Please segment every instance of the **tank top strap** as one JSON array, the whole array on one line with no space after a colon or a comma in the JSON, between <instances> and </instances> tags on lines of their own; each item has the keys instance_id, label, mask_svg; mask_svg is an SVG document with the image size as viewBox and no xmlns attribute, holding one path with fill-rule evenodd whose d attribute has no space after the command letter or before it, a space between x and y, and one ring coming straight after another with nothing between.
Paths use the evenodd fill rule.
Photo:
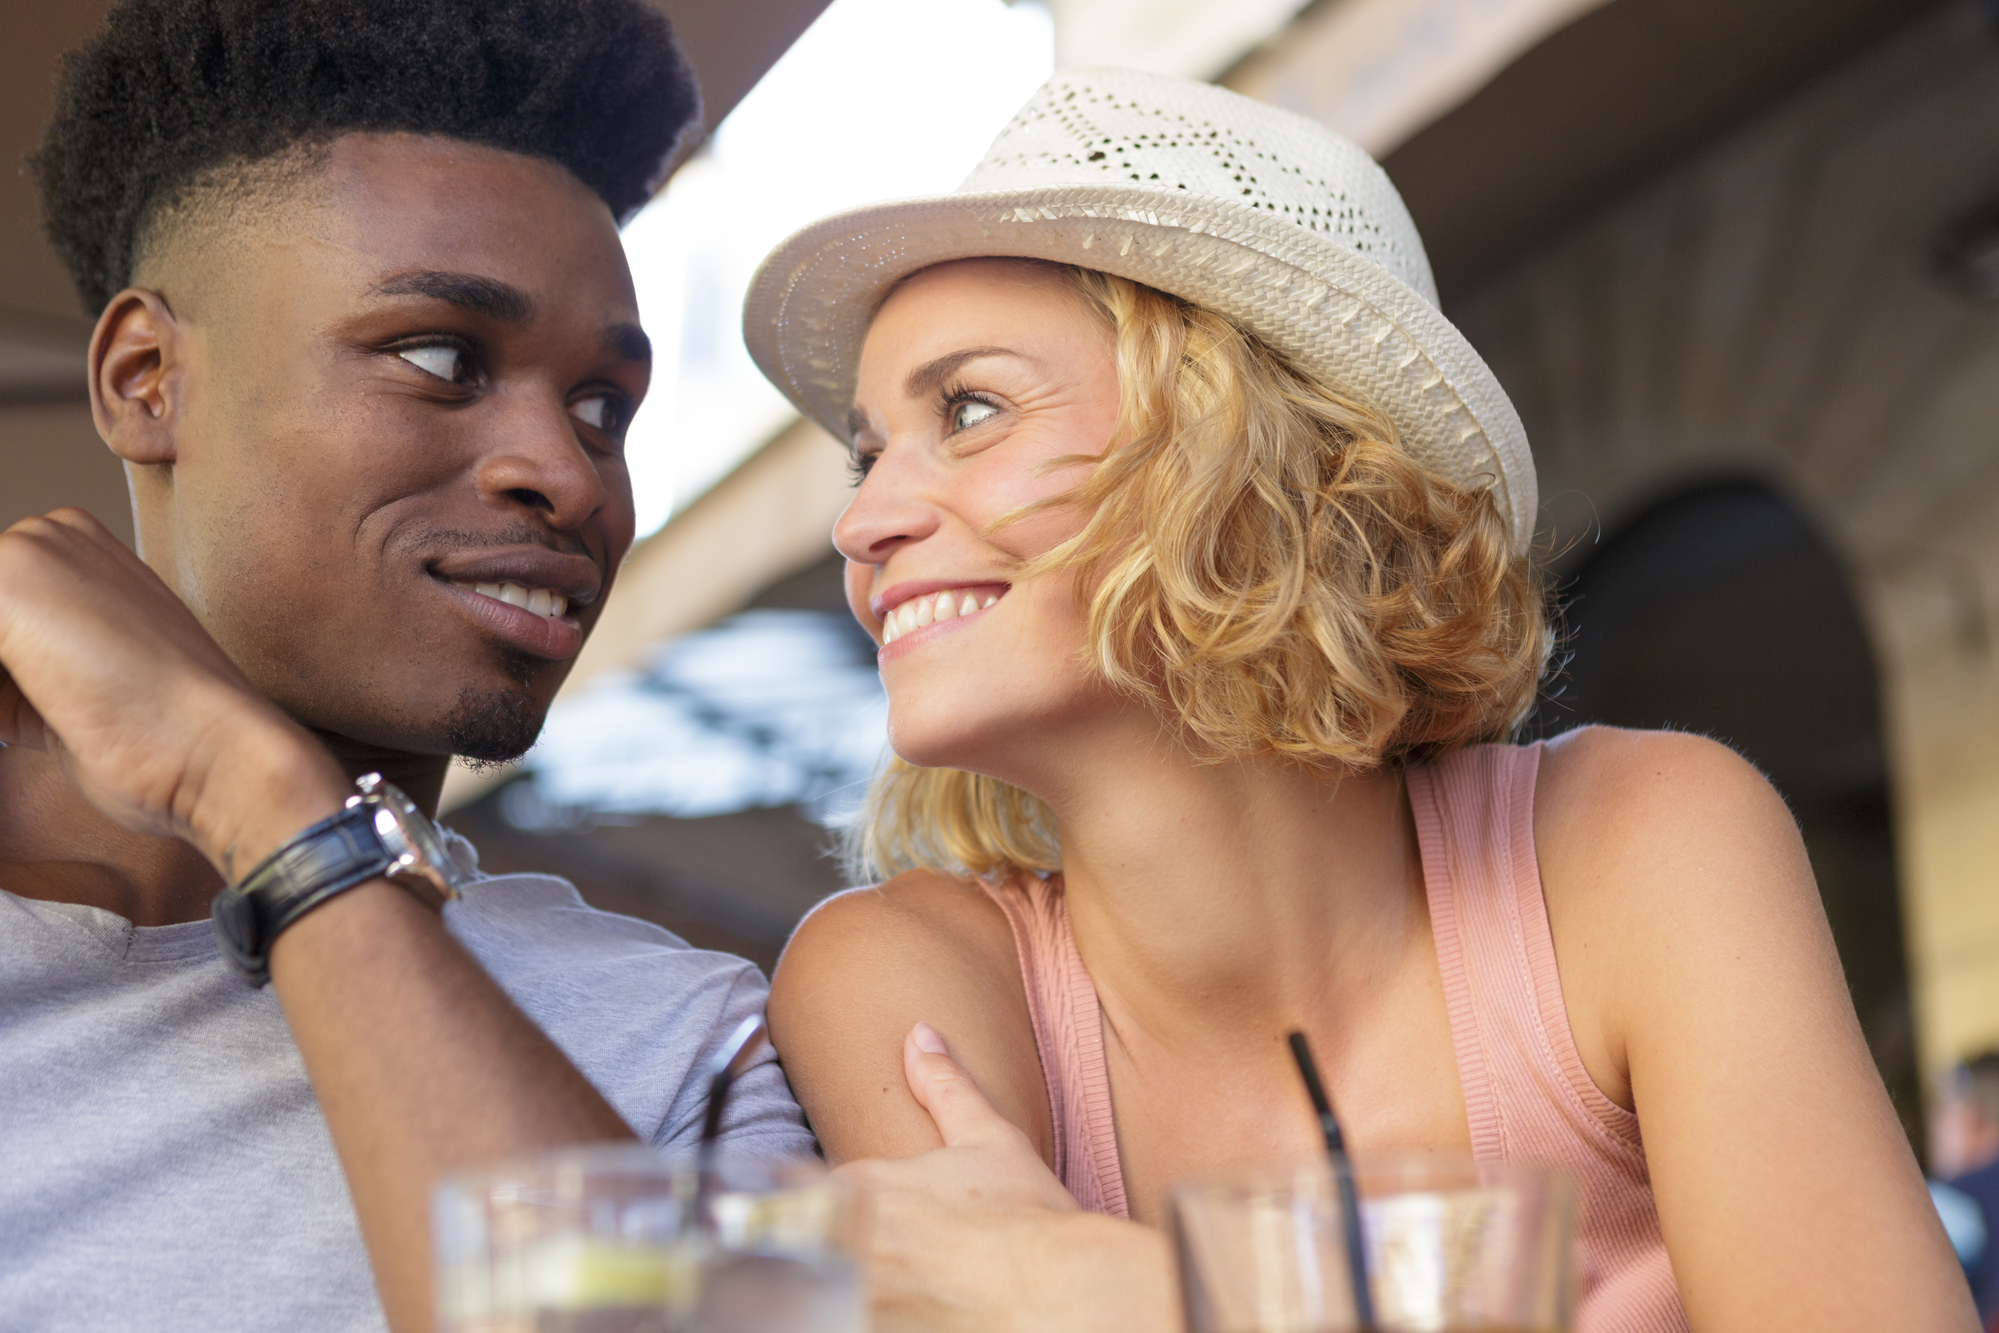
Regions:
<instances>
[{"instance_id":1,"label":"tank top strap","mask_svg":"<svg viewBox=\"0 0 1999 1333\"><path fill-rule=\"evenodd\" d=\"M1128 1212L1103 1047L1102 1015L1094 985L1076 947L1059 874L1045 879L1021 871L1004 878L982 879L979 884L1005 914L1011 925L1049 1101L1057 1174L1083 1209L1125 1219Z\"/></svg>"},{"instance_id":2,"label":"tank top strap","mask_svg":"<svg viewBox=\"0 0 1999 1333\"><path fill-rule=\"evenodd\" d=\"M1590 1077L1575 1046L1560 981L1534 844L1534 796L1542 746L1472 746L1407 772L1409 800L1418 836L1440 970L1475 1154L1480 1160L1561 1166L1580 1189L1577 1246L1579 1298L1574 1325L1579 1333L1686 1333L1688 1325L1660 1229L1637 1117L1605 1096Z\"/></svg>"},{"instance_id":3,"label":"tank top strap","mask_svg":"<svg viewBox=\"0 0 1999 1333\"><path fill-rule=\"evenodd\" d=\"M1407 773L1407 787L1419 843L1441 974L1475 1153L1484 1160L1545 1160L1539 1122L1552 1102L1570 1125L1615 1157L1643 1159L1636 1116L1606 1097L1591 1079L1575 1046L1561 987L1534 843L1534 796L1542 745L1469 746Z\"/></svg>"}]
</instances>

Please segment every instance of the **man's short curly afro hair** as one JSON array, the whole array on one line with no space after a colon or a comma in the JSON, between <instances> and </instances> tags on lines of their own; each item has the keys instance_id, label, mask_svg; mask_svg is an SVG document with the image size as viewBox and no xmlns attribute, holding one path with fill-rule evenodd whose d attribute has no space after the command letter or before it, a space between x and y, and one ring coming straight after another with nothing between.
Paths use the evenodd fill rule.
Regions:
<instances>
[{"instance_id":1,"label":"man's short curly afro hair","mask_svg":"<svg viewBox=\"0 0 1999 1333\"><path fill-rule=\"evenodd\" d=\"M94 38L63 60L54 114L29 165L41 191L45 225L91 314L128 284L148 225L190 187L235 163L252 164L350 132L408 132L462 140L553 161L600 196L621 224L653 194L681 137L698 116L698 93L661 13L639 0L120 0Z\"/></svg>"}]
</instances>

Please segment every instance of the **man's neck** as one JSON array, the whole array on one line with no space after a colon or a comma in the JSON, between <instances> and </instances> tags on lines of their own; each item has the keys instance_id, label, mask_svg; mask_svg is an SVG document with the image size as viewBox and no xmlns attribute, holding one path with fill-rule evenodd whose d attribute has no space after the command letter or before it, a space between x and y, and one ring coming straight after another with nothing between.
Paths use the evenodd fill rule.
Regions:
<instances>
[{"instance_id":1,"label":"man's neck","mask_svg":"<svg viewBox=\"0 0 1999 1333\"><path fill-rule=\"evenodd\" d=\"M429 817L435 818L449 762L449 757L417 754L362 745L329 733L314 731L315 737L326 746L352 778L373 772L400 789Z\"/></svg>"},{"instance_id":2,"label":"man's neck","mask_svg":"<svg viewBox=\"0 0 1999 1333\"><path fill-rule=\"evenodd\" d=\"M204 920L224 880L201 854L182 840L133 833L98 811L47 754L18 747L0 750L0 889L21 897L99 907L145 927ZM375 771L405 791L419 807L434 814L448 759L360 747L324 734L320 738L352 775Z\"/></svg>"}]
</instances>

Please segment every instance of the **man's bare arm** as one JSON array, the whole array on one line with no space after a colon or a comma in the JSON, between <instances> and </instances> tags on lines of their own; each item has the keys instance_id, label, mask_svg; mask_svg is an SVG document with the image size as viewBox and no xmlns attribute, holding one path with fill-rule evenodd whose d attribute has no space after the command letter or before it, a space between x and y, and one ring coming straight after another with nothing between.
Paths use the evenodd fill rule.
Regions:
<instances>
[{"instance_id":1,"label":"man's bare arm","mask_svg":"<svg viewBox=\"0 0 1999 1333\"><path fill-rule=\"evenodd\" d=\"M564 1143L630 1137L620 1117L445 930L439 915L384 879L348 891L304 917L276 941L270 956L271 976L344 1165L389 1321L397 1330L425 1330L433 1323L428 1197L434 1181L457 1168ZM234 882L294 835L338 810L351 788L343 771L318 741L261 697L158 576L86 514L68 509L0 532L0 743L46 750L99 809L135 831L184 838Z\"/></svg>"}]
</instances>

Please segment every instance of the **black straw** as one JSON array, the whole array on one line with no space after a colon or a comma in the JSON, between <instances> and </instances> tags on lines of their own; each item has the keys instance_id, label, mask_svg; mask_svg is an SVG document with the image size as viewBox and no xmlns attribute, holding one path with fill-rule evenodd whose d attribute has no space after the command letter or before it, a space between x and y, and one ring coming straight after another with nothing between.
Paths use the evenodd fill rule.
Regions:
<instances>
[{"instance_id":1,"label":"black straw","mask_svg":"<svg viewBox=\"0 0 1999 1333\"><path fill-rule=\"evenodd\" d=\"M1364 1241L1355 1183L1345 1148L1343 1134L1321 1080L1305 1034L1297 1029L1288 1034L1289 1045L1310 1099L1318 1116L1339 1196L1350 1281L1357 1319L1361 1330L1372 1330L1375 1325L1372 1297L1366 1270Z\"/></svg>"},{"instance_id":2,"label":"black straw","mask_svg":"<svg viewBox=\"0 0 1999 1333\"><path fill-rule=\"evenodd\" d=\"M710 1079L702 1131L698 1149L696 1191L694 1217L704 1225L707 1219L707 1205L714 1187L714 1170L726 1102L734 1081L749 1068L758 1049L767 1036L763 1018L754 1015L743 1019L710 1062Z\"/></svg>"}]
</instances>

